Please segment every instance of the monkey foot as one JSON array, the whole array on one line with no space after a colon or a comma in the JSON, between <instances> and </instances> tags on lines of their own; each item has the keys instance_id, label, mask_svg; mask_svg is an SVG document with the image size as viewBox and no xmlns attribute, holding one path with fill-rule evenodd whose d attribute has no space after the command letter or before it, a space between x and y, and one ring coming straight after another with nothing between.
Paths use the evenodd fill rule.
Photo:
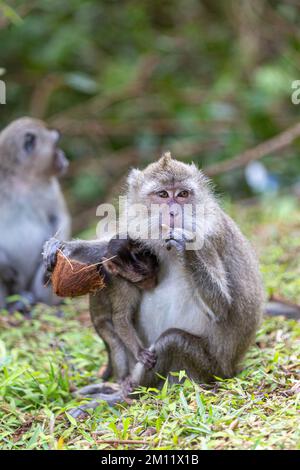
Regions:
<instances>
[{"instance_id":1,"label":"monkey foot","mask_svg":"<svg viewBox=\"0 0 300 470\"><path fill-rule=\"evenodd\" d=\"M94 398L98 398L98 396L106 395L110 395L120 391L120 387L118 384L112 383L106 383L105 382L98 384L94 384L88 385L74 392L74 395L80 397Z\"/></svg>"},{"instance_id":2,"label":"monkey foot","mask_svg":"<svg viewBox=\"0 0 300 470\"><path fill-rule=\"evenodd\" d=\"M21 293L18 300L14 300L13 302L8 302L7 307L7 309L11 314L17 312L22 313L25 317L30 318L31 318L32 309L35 303L35 300L33 295L29 292L24 292L22 293Z\"/></svg>"},{"instance_id":3,"label":"monkey foot","mask_svg":"<svg viewBox=\"0 0 300 470\"><path fill-rule=\"evenodd\" d=\"M151 369L155 366L157 361L157 357L155 352L148 349L142 349L139 353L138 358L139 362L140 362L144 365L146 369L150 370Z\"/></svg>"}]
</instances>

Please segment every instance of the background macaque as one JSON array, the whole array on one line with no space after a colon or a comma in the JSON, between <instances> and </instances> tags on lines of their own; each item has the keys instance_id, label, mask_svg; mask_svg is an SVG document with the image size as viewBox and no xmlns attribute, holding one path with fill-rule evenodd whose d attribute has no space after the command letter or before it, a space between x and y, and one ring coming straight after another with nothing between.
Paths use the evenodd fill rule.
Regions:
<instances>
[{"instance_id":1,"label":"background macaque","mask_svg":"<svg viewBox=\"0 0 300 470\"><path fill-rule=\"evenodd\" d=\"M4 308L6 296L20 294L31 304L39 301L51 304L56 301L50 287L45 288L43 277L44 273L41 253L44 242L56 233L64 239L68 239L70 235L70 220L62 194L56 177L63 173L68 164L63 152L58 147L59 133L55 130L49 130L42 121L24 117L15 121L2 131L0 135L0 308ZM16 308L24 308L24 305L15 305Z\"/></svg>"},{"instance_id":2,"label":"background macaque","mask_svg":"<svg viewBox=\"0 0 300 470\"><path fill-rule=\"evenodd\" d=\"M86 256L82 250L76 251L76 241L65 244L52 237L44 246L44 259L47 271L52 271L56 262L56 253L58 249L63 252L65 256L80 261L90 262L104 261L99 267L99 275L104 276L105 288L90 295L91 315L96 330L105 343L109 354L109 364L103 377L110 377L113 373L118 381L123 381L129 374L128 354L131 353L136 361L140 361L146 368L152 368L155 364L155 353L144 348L143 344L134 327L134 317L139 306L142 290L155 288L157 282L158 268L158 262L156 256L139 242L128 239L113 239L99 250L93 251L92 248ZM97 261L95 261L94 252L97 257Z\"/></svg>"},{"instance_id":3,"label":"background macaque","mask_svg":"<svg viewBox=\"0 0 300 470\"><path fill-rule=\"evenodd\" d=\"M196 167L172 159L170 154L165 154L159 161L148 166L144 171L134 170L129 174L127 195L129 206L138 203L150 208L153 203L181 207L190 204L194 209L199 203L203 208L202 217L195 221L192 216L183 227L177 223L178 214L170 212L170 235L155 240L146 239L142 242L157 255L160 266L158 284L153 290L143 290L136 321L137 330L145 345L157 355L157 361L153 370L146 370L131 354L127 355L131 383L149 386L159 386L162 380L156 373L166 377L171 371L185 370L191 378L198 382L206 382L217 376L226 378L234 375L254 336L262 315L264 300L264 292L256 258L250 245L231 218L223 212L213 194L208 180ZM82 258L93 262L105 249L106 241L92 242L77 241L63 244L69 256L80 253ZM106 298L100 293L91 300L91 314L97 331L101 331L102 315L106 308ZM101 386L93 386L82 389L82 395L108 400L112 404L123 394L104 395ZM188 250L186 244L186 233L196 232L202 241L200 249ZM151 216L144 225L154 226L155 220ZM118 368L118 359L112 359L117 349L111 349L112 360ZM156 223L161 224L158 212ZM117 337L112 328L111 335Z\"/></svg>"}]
</instances>

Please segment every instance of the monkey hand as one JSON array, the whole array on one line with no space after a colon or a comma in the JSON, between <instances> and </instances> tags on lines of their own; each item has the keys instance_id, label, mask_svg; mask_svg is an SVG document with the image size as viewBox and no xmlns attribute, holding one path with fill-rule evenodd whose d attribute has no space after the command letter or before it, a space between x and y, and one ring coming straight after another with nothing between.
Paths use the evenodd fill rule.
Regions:
<instances>
[{"instance_id":1,"label":"monkey hand","mask_svg":"<svg viewBox=\"0 0 300 470\"><path fill-rule=\"evenodd\" d=\"M188 232L181 229L174 229L172 230L171 230L168 237L165 241L167 250L171 250L173 246L177 251L183 253L186 249L186 244L194 241L194 236L193 234Z\"/></svg>"},{"instance_id":2,"label":"monkey hand","mask_svg":"<svg viewBox=\"0 0 300 470\"><path fill-rule=\"evenodd\" d=\"M157 357L155 351L152 351L148 349L141 349L138 355L138 361L142 363L145 367L146 369L150 370L154 368L156 364L157 360Z\"/></svg>"},{"instance_id":3,"label":"monkey hand","mask_svg":"<svg viewBox=\"0 0 300 470\"><path fill-rule=\"evenodd\" d=\"M14 283L14 284L18 285L19 274L17 270L13 265L13 261L8 258L5 252L0 247L0 266L1 280L8 284Z\"/></svg>"},{"instance_id":4,"label":"monkey hand","mask_svg":"<svg viewBox=\"0 0 300 470\"><path fill-rule=\"evenodd\" d=\"M169 238L165 240L167 250L169 251L173 248L175 248L177 251L182 252L185 250L185 240L177 240L173 238Z\"/></svg>"},{"instance_id":5,"label":"monkey hand","mask_svg":"<svg viewBox=\"0 0 300 470\"><path fill-rule=\"evenodd\" d=\"M49 273L52 273L56 265L57 259L57 252L62 246L62 242L57 239L53 237L53 238L49 239L44 245L43 250L43 261L45 269L45 276L49 275Z\"/></svg>"}]
</instances>

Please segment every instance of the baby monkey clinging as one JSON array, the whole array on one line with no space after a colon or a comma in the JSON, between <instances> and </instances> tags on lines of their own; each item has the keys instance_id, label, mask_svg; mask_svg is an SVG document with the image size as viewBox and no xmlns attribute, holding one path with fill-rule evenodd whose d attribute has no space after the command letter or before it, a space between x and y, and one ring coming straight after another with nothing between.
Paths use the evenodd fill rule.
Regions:
<instances>
[{"instance_id":1,"label":"baby monkey clinging","mask_svg":"<svg viewBox=\"0 0 300 470\"><path fill-rule=\"evenodd\" d=\"M129 374L128 351L133 355L135 361L141 361L148 370L155 366L155 354L144 347L134 327L134 317L139 306L142 289L151 289L156 286L159 267L157 258L150 250L146 248L138 241L134 241L126 237L122 239L111 239L102 250L98 243L88 254L82 251L78 252L74 249L76 242L70 242L67 247L55 238L50 239L44 246L44 259L47 271L53 271L57 261L56 251L60 250L67 258L92 264L103 261L99 266L99 273L104 279L105 288L90 295L91 315L96 331L105 343L109 354L109 364L103 378L107 378L114 374L119 381L123 381ZM59 290L64 291L64 279L60 278ZM99 307L99 297L101 297L101 311Z\"/></svg>"}]
</instances>

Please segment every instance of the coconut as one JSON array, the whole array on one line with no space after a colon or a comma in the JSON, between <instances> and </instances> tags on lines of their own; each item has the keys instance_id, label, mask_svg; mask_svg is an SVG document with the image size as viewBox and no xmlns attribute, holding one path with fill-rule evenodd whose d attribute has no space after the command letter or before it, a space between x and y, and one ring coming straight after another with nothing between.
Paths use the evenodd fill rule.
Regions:
<instances>
[{"instance_id":1,"label":"coconut","mask_svg":"<svg viewBox=\"0 0 300 470\"><path fill-rule=\"evenodd\" d=\"M85 295L89 293L93 293L104 288L105 286L104 279L99 270L99 266L101 262L91 265L86 264L73 259L68 259L61 251L57 251L57 262L52 274L52 281L53 291L60 297L75 297Z\"/></svg>"}]
</instances>

